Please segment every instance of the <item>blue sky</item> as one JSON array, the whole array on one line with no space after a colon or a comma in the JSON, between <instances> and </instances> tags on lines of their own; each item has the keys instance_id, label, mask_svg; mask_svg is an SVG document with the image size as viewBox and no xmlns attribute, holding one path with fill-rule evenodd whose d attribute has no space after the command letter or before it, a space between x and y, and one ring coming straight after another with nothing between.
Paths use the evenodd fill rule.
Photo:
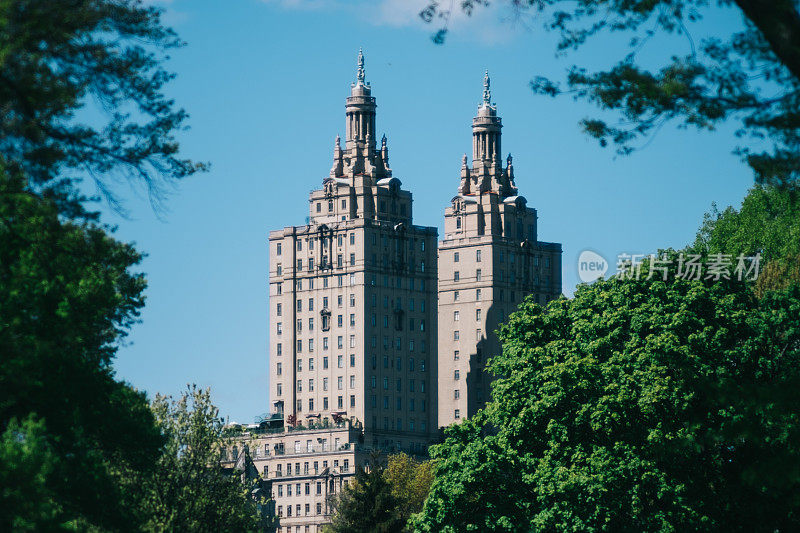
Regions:
<instances>
[{"instance_id":1,"label":"blue sky","mask_svg":"<svg viewBox=\"0 0 800 533\"><path fill-rule=\"evenodd\" d=\"M106 212L104 221L119 225L117 236L149 254L141 266L149 281L147 307L116 361L117 375L149 393L177 394L188 382L210 387L223 415L244 423L267 410L267 232L305 221L308 191L318 187L330 169L335 135L344 133L344 99L354 78L358 47L364 47L367 77L378 103L377 129L387 135L393 172L414 195L414 222L442 228L444 209L456 192L462 154L471 150L470 123L482 95L483 69L490 69L493 98L504 121L503 150L512 152L519 191L539 213L540 240L562 242L564 291L571 295L577 282L577 255L587 247L612 260L620 253L648 253L664 247L680 247L691 241L710 204L738 205L753 181L749 170L730 152L735 143L732 126L710 134L664 127L646 148L621 159L582 134L577 121L597 111L583 103L534 96L527 85L536 74L560 77L573 60L600 67L617 58L621 43L605 38L566 60L554 57L554 37L543 32L538 21L513 21L503 9L486 10L469 20L457 16L445 46L435 46L429 38L433 28L422 24L416 15L424 1L386 0L369 2L229 0L175 0L159 3L167 9L165 19L188 44L172 54L168 67L178 74L168 91L190 114L190 130L180 135L184 155L211 163L211 172L185 180L174 191L161 218L153 212L143 192L123 190L129 218ZM657 60L660 53L685 52L685 40L652 41L642 53L644 61ZM724 33L739 21L724 11L710 25Z\"/></svg>"}]
</instances>

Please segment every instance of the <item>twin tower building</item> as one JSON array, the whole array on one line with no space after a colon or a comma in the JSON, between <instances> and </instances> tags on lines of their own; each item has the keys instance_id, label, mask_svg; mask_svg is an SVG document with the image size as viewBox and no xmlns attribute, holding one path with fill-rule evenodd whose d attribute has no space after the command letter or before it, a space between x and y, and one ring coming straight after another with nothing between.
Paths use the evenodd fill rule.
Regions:
<instances>
[{"instance_id":1,"label":"twin tower building","mask_svg":"<svg viewBox=\"0 0 800 533\"><path fill-rule=\"evenodd\" d=\"M440 435L440 429L475 413L489 398L491 376L484 371L487 359L501 351L495 330L527 295L543 304L561 294L561 244L538 241L537 213L518 192L511 156L501 158L501 120L491 99L488 73L484 80L483 96L472 124L472 158L463 157L457 193L445 210L444 239L439 242L437 228L414 225L412 195L392 173L385 135L379 139L376 128L376 102L365 76L363 55L359 52L357 78L346 101L346 137L335 142L332 167L321 188L310 193L308 224L269 232L269 375L271 408L284 422L283 429L258 435L249 452L262 477L270 482L282 531L314 531L327 520L327 498L375 448L425 454L428 445Z\"/></svg>"}]
</instances>

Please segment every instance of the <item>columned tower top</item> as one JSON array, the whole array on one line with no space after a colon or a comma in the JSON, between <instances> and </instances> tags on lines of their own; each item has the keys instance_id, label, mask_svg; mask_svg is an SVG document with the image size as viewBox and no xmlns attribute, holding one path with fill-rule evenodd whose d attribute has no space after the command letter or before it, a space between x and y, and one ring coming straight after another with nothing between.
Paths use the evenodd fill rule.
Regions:
<instances>
[{"instance_id":1,"label":"columned tower top","mask_svg":"<svg viewBox=\"0 0 800 533\"><path fill-rule=\"evenodd\" d=\"M369 83L365 81L365 72L363 51L359 50L357 62L357 75L356 82L352 84L350 96L346 100L346 114L347 118L346 137L346 150L351 150L356 147L365 147L374 152L376 135L375 128L375 99L371 94L371 88Z\"/></svg>"},{"instance_id":2,"label":"columned tower top","mask_svg":"<svg viewBox=\"0 0 800 533\"><path fill-rule=\"evenodd\" d=\"M483 97L472 123L473 140L472 163L470 168L465 154L462 162L460 194L465 195L478 195L488 192L495 193L504 198L517 194L512 168L510 164L504 169L502 164L501 139L502 120L498 115L496 106L491 100L490 78L487 70L484 77Z\"/></svg>"}]
</instances>

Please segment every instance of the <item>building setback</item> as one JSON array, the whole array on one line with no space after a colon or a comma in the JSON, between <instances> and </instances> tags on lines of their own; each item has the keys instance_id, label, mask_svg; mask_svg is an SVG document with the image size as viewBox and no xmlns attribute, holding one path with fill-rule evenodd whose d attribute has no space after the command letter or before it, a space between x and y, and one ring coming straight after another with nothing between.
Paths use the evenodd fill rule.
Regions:
<instances>
[{"instance_id":1,"label":"building setback","mask_svg":"<svg viewBox=\"0 0 800 533\"><path fill-rule=\"evenodd\" d=\"M482 369L486 359L500 350L494 330L525 296L533 293L541 304L561 294L561 245L537 241L536 213L517 192L510 155L504 168L500 159L501 122L490 97L487 73L483 102L473 123L473 160L470 168L464 155L459 192L445 212L445 239L437 244L437 228L413 225L412 196L392 174L385 134L376 144L376 103L365 77L363 55L359 52L357 77L346 100L346 133L344 147L337 135L330 173L310 196L308 224L269 232L269 362L272 419L237 436L222 461L233 466L244 452L249 455L274 499L279 533L317 532L329 519L328 499L368 460L372 449L426 455L428 445L439 437L439 428L471 415L485 403L490 382Z\"/></svg>"}]
</instances>

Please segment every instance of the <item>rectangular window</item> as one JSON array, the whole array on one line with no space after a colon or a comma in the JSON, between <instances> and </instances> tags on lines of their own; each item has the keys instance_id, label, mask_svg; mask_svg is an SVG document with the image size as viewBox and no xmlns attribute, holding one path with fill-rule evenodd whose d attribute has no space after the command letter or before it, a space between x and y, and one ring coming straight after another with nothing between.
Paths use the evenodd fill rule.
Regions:
<instances>
[{"instance_id":1,"label":"rectangular window","mask_svg":"<svg viewBox=\"0 0 800 533\"><path fill-rule=\"evenodd\" d=\"M355 376L353 375L352 374L349 378L350 385L349 383L349 385L351 389L354 389L355 387Z\"/></svg>"},{"instance_id":2,"label":"rectangular window","mask_svg":"<svg viewBox=\"0 0 800 533\"><path fill-rule=\"evenodd\" d=\"M355 327L355 314L351 313L350 316L350 328Z\"/></svg>"},{"instance_id":3,"label":"rectangular window","mask_svg":"<svg viewBox=\"0 0 800 533\"><path fill-rule=\"evenodd\" d=\"M350 256L350 266L355 266L355 253L351 253Z\"/></svg>"},{"instance_id":4,"label":"rectangular window","mask_svg":"<svg viewBox=\"0 0 800 533\"><path fill-rule=\"evenodd\" d=\"M460 272L458 271L454 271L454 281L457 282L460 280Z\"/></svg>"},{"instance_id":5,"label":"rectangular window","mask_svg":"<svg viewBox=\"0 0 800 533\"><path fill-rule=\"evenodd\" d=\"M481 269L477 269L476 272L476 279L477 281L481 281L482 273Z\"/></svg>"},{"instance_id":6,"label":"rectangular window","mask_svg":"<svg viewBox=\"0 0 800 533\"><path fill-rule=\"evenodd\" d=\"M459 409L455 409L454 414L454 418L456 419L460 419L460 411Z\"/></svg>"},{"instance_id":7,"label":"rectangular window","mask_svg":"<svg viewBox=\"0 0 800 533\"><path fill-rule=\"evenodd\" d=\"M453 339L454 341L458 341L460 337L460 332L457 330L456 329L453 333Z\"/></svg>"},{"instance_id":8,"label":"rectangular window","mask_svg":"<svg viewBox=\"0 0 800 533\"><path fill-rule=\"evenodd\" d=\"M278 242L277 244L276 253L278 255L282 255L282 243Z\"/></svg>"},{"instance_id":9,"label":"rectangular window","mask_svg":"<svg viewBox=\"0 0 800 533\"><path fill-rule=\"evenodd\" d=\"M481 262L482 258L481 257L481 250L479 249L477 250L476 251L476 262Z\"/></svg>"},{"instance_id":10,"label":"rectangular window","mask_svg":"<svg viewBox=\"0 0 800 533\"><path fill-rule=\"evenodd\" d=\"M459 291L457 290L453 292L454 301L458 301L459 299Z\"/></svg>"},{"instance_id":11,"label":"rectangular window","mask_svg":"<svg viewBox=\"0 0 800 533\"><path fill-rule=\"evenodd\" d=\"M338 390L342 390L343 388L343 378L342 376L338 376L337 381L337 388Z\"/></svg>"},{"instance_id":12,"label":"rectangular window","mask_svg":"<svg viewBox=\"0 0 800 533\"><path fill-rule=\"evenodd\" d=\"M459 262L459 252L455 252L454 255L454 262Z\"/></svg>"},{"instance_id":13,"label":"rectangular window","mask_svg":"<svg viewBox=\"0 0 800 533\"><path fill-rule=\"evenodd\" d=\"M460 315L459 311L454 311L453 316L453 320L455 321L459 321L460 319Z\"/></svg>"},{"instance_id":14,"label":"rectangular window","mask_svg":"<svg viewBox=\"0 0 800 533\"><path fill-rule=\"evenodd\" d=\"M277 354L278 356L282 355L282 343L277 343Z\"/></svg>"},{"instance_id":15,"label":"rectangular window","mask_svg":"<svg viewBox=\"0 0 800 533\"><path fill-rule=\"evenodd\" d=\"M456 399L456 400L460 398L460 391L459 389L455 389L454 392L454 399Z\"/></svg>"},{"instance_id":16,"label":"rectangular window","mask_svg":"<svg viewBox=\"0 0 800 533\"><path fill-rule=\"evenodd\" d=\"M350 354L350 367L355 367L355 354Z\"/></svg>"},{"instance_id":17,"label":"rectangular window","mask_svg":"<svg viewBox=\"0 0 800 533\"><path fill-rule=\"evenodd\" d=\"M480 321L481 319L481 309L476 309L476 321Z\"/></svg>"},{"instance_id":18,"label":"rectangular window","mask_svg":"<svg viewBox=\"0 0 800 533\"><path fill-rule=\"evenodd\" d=\"M459 380L460 378L460 372L457 368L454 372L454 380Z\"/></svg>"},{"instance_id":19,"label":"rectangular window","mask_svg":"<svg viewBox=\"0 0 800 533\"><path fill-rule=\"evenodd\" d=\"M356 346L356 339L355 335L350 335L350 348L355 348Z\"/></svg>"},{"instance_id":20,"label":"rectangular window","mask_svg":"<svg viewBox=\"0 0 800 533\"><path fill-rule=\"evenodd\" d=\"M350 398L350 407L355 409L356 403L355 395L351 395ZM345 461L346 463L346 460Z\"/></svg>"},{"instance_id":21,"label":"rectangular window","mask_svg":"<svg viewBox=\"0 0 800 533\"><path fill-rule=\"evenodd\" d=\"M276 307L276 316L282 316L282 304L280 303L278 303Z\"/></svg>"}]
</instances>

